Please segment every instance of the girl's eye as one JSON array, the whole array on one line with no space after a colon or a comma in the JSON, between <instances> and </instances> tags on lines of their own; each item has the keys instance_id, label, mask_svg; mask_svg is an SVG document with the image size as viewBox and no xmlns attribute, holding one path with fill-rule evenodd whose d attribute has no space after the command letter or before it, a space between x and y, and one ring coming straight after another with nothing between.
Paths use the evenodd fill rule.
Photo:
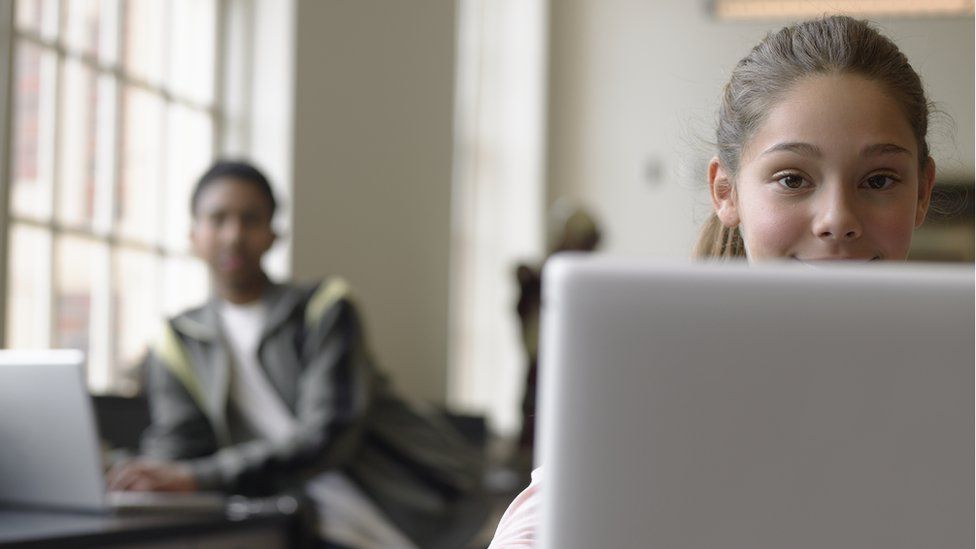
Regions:
<instances>
[{"instance_id":1,"label":"girl's eye","mask_svg":"<svg viewBox=\"0 0 976 549\"><path fill-rule=\"evenodd\" d=\"M777 181L781 186L791 190L797 190L803 188L805 184L805 182L802 176L794 174L788 174L779 178Z\"/></svg>"},{"instance_id":2,"label":"girl's eye","mask_svg":"<svg viewBox=\"0 0 976 549\"><path fill-rule=\"evenodd\" d=\"M868 177L863 185L872 190L883 190L888 188L895 183L895 179L887 175L879 174Z\"/></svg>"}]
</instances>

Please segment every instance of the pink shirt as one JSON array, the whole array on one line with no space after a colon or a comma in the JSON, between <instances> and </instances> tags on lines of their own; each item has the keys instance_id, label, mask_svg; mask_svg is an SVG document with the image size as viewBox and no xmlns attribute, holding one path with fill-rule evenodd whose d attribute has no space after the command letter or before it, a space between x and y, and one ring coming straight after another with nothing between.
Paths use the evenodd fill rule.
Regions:
<instances>
[{"instance_id":1,"label":"pink shirt","mask_svg":"<svg viewBox=\"0 0 976 549\"><path fill-rule=\"evenodd\" d=\"M539 509L540 505L539 487L541 476L541 467L533 470L531 484L517 496L507 509L500 521L492 541L488 549L530 549L535 547L536 532L541 518Z\"/></svg>"}]
</instances>

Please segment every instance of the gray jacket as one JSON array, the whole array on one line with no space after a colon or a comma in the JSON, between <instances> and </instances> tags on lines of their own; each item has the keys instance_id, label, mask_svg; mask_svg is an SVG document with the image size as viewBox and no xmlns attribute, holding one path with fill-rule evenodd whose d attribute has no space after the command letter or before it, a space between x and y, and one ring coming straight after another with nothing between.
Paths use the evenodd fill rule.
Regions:
<instances>
[{"instance_id":1,"label":"gray jacket","mask_svg":"<svg viewBox=\"0 0 976 549\"><path fill-rule=\"evenodd\" d=\"M370 359L355 307L350 299L347 284L335 277L312 287L274 285L266 293L267 319L258 348L259 361L269 380L300 426L292 437L277 443L250 435L228 395L232 358L221 332L216 299L168 321L147 357L147 385L152 421L142 440L146 455L188 463L200 488L257 496L297 488L304 480L330 468L338 468L355 481L403 531L423 547L451 521L457 503L477 490L480 465L478 456L438 414L423 413L396 396Z\"/></svg>"}]
</instances>

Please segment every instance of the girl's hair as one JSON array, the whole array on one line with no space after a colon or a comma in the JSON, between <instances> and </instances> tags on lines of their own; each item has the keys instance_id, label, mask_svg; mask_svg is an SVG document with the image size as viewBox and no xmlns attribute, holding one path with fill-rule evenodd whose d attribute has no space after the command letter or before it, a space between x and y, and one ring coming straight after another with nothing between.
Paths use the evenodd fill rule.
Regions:
<instances>
[{"instance_id":1,"label":"girl's hair","mask_svg":"<svg viewBox=\"0 0 976 549\"><path fill-rule=\"evenodd\" d=\"M795 24L768 35L737 64L724 88L718 118L716 135L719 161L733 180L738 172L741 152L745 144L763 123L765 113L802 78L822 74L856 74L875 82L899 104L915 135L918 144L920 168L926 164L929 152L926 140L930 108L919 77L905 56L891 40L881 34L867 22L844 16L831 16ZM738 228L725 228L713 212L704 226L694 253L699 257L745 257L745 248Z\"/></svg>"}]
</instances>

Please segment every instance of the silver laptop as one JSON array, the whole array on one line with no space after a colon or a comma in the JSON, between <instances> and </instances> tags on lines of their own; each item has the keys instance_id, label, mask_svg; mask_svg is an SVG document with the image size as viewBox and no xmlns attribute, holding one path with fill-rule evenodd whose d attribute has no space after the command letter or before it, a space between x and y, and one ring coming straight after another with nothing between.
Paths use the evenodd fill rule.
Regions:
<instances>
[{"instance_id":1,"label":"silver laptop","mask_svg":"<svg viewBox=\"0 0 976 549\"><path fill-rule=\"evenodd\" d=\"M667 264L566 256L551 260L544 275L541 383L542 548L866 548L949 548L974 546L974 266L893 265L771 266Z\"/></svg>"},{"instance_id":2,"label":"silver laptop","mask_svg":"<svg viewBox=\"0 0 976 549\"><path fill-rule=\"evenodd\" d=\"M104 512L135 510L184 511L216 511L224 509L224 498L216 494L172 494L125 492L106 492L102 459L91 400L86 390L83 375L84 355L80 351L64 350L46 351L0 351L0 505L10 506Z\"/></svg>"}]
</instances>

